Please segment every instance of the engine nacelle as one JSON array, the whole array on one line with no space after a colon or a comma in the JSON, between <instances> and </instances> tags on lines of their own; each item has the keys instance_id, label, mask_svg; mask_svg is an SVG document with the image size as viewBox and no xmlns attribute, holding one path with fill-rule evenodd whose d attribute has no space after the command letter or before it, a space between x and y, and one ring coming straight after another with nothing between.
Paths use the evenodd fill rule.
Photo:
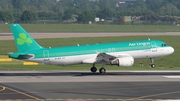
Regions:
<instances>
[{"instance_id":1,"label":"engine nacelle","mask_svg":"<svg viewBox=\"0 0 180 101\"><path fill-rule=\"evenodd\" d=\"M116 58L116 59L111 61L111 65L118 65L120 68L120 66L125 67L133 66L134 62L134 58L129 56L129 57Z\"/></svg>"}]
</instances>

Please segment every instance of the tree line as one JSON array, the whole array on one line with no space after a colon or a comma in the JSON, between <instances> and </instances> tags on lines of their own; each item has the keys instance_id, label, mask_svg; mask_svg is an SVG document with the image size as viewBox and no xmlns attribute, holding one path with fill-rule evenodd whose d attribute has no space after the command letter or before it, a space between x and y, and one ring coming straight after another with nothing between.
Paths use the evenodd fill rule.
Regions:
<instances>
[{"instance_id":1,"label":"tree line","mask_svg":"<svg viewBox=\"0 0 180 101\"><path fill-rule=\"evenodd\" d=\"M87 23L90 21L94 21L95 16L101 18L99 19L104 19L105 21L109 20L113 20L114 22L119 24L124 22L123 17L124 16L142 16L141 20L155 21L163 16L180 16L180 0L142 0L128 1L125 3L120 3L120 0L0 0L0 21L9 22L30 22L28 23L36 22L40 20L52 20L58 22L60 22L68 20L75 20L80 23ZM173 17L171 20L174 19Z\"/></svg>"}]
</instances>

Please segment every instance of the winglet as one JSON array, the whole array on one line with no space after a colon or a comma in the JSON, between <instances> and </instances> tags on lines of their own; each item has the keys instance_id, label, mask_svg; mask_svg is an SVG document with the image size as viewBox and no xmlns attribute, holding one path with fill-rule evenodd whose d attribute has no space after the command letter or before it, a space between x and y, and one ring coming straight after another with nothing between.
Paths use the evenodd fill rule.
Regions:
<instances>
[{"instance_id":1,"label":"winglet","mask_svg":"<svg viewBox=\"0 0 180 101\"><path fill-rule=\"evenodd\" d=\"M13 34L16 45L19 52L23 52L24 51L38 49L42 48L28 33L18 24L10 24L10 26L12 33Z\"/></svg>"}]
</instances>

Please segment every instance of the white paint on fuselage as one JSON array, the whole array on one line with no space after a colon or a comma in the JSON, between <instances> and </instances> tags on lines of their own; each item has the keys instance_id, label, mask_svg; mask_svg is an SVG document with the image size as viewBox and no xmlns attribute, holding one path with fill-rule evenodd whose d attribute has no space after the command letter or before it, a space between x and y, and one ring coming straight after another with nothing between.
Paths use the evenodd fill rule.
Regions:
<instances>
[{"instance_id":1,"label":"white paint on fuselage","mask_svg":"<svg viewBox=\"0 0 180 101\"><path fill-rule=\"evenodd\" d=\"M174 51L175 50L171 47L159 47L155 49L143 50L128 51L124 52L117 52L107 53L107 54L115 56L117 55L124 54L128 54L134 58L135 59L136 59L153 58L165 56L172 54ZM86 59L92 58L96 58L98 54L98 53L96 54L91 54L83 55L69 56L57 57L53 57L46 59L42 58L34 59L27 60L27 61L31 61L38 62L46 64L61 65L69 65L78 64L82 64L82 61Z\"/></svg>"}]
</instances>

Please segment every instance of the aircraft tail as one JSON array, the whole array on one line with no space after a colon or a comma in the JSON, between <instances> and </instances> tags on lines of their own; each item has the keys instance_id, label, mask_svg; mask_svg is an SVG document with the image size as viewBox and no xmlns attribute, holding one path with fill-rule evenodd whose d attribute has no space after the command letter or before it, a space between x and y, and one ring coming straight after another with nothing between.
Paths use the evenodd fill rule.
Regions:
<instances>
[{"instance_id":1,"label":"aircraft tail","mask_svg":"<svg viewBox=\"0 0 180 101\"><path fill-rule=\"evenodd\" d=\"M16 24L10 24L10 26L12 33L13 34L16 45L17 48L19 52L23 52L24 51L38 49L42 48L28 33L20 26L22 25Z\"/></svg>"}]
</instances>

